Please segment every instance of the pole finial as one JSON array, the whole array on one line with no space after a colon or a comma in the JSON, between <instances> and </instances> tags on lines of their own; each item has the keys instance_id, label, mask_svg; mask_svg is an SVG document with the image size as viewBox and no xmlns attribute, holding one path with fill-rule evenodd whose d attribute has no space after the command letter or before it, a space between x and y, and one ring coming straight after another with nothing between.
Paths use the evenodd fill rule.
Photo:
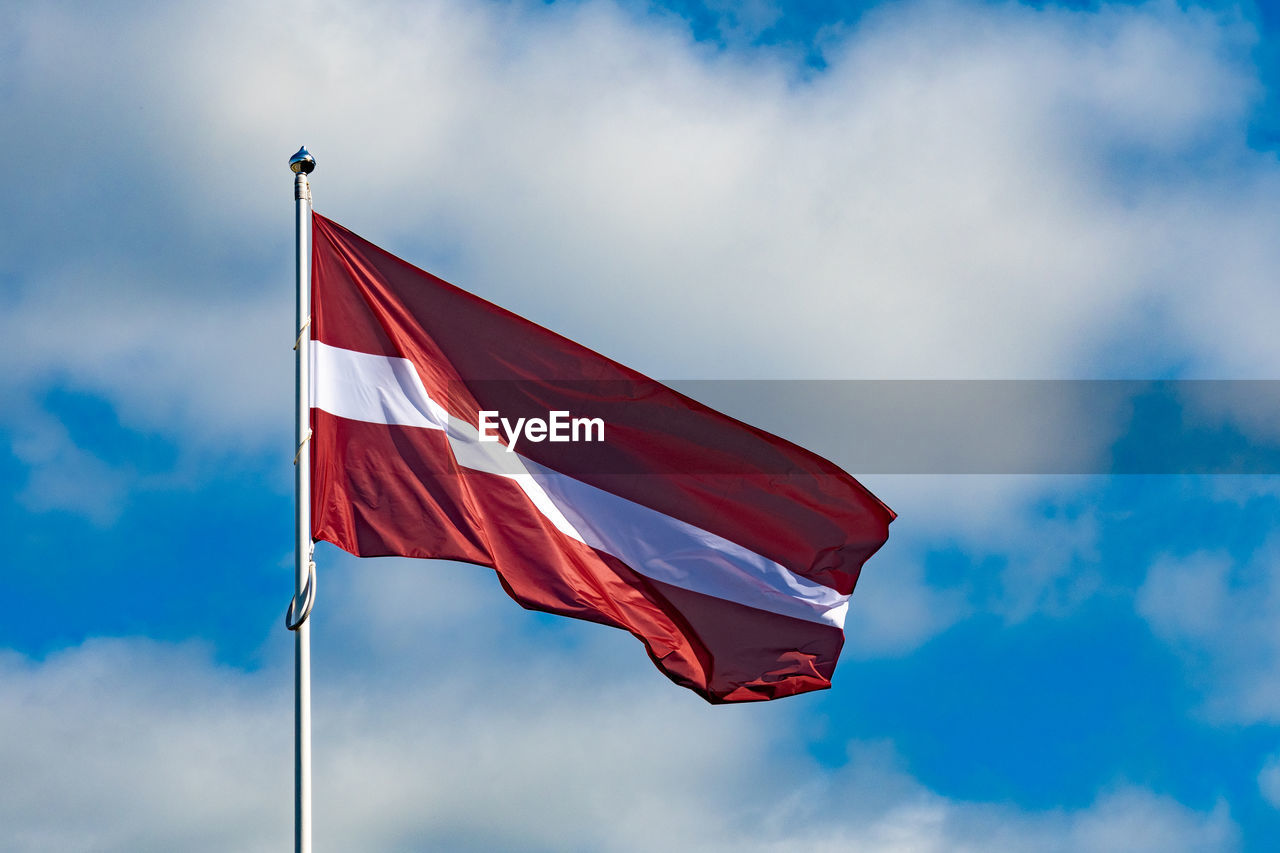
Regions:
<instances>
[{"instance_id":1,"label":"pole finial","mask_svg":"<svg viewBox=\"0 0 1280 853\"><path fill-rule=\"evenodd\" d=\"M294 173L309 174L315 169L316 163L313 157L303 145L290 159L289 164L290 168Z\"/></svg>"}]
</instances>

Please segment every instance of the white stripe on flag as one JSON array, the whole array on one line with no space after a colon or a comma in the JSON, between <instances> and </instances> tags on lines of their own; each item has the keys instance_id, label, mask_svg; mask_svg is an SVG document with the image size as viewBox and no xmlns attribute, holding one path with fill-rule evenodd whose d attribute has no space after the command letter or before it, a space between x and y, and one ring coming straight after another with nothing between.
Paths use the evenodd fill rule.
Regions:
<instances>
[{"instance_id":1,"label":"white stripe on flag","mask_svg":"<svg viewBox=\"0 0 1280 853\"><path fill-rule=\"evenodd\" d=\"M461 467L506 477L516 482L538 510L565 535L617 558L641 575L677 587L802 620L843 627L849 597L803 577L746 548L680 520L546 468L495 442L479 443L477 426L453 417L428 394L411 360L355 352L312 341L313 406L346 419L400 426L445 430L456 461Z\"/></svg>"},{"instance_id":2,"label":"white stripe on flag","mask_svg":"<svg viewBox=\"0 0 1280 853\"><path fill-rule=\"evenodd\" d=\"M336 416L359 421L446 430L449 419L447 411L429 396L416 370L410 361L336 348L317 341L311 341L311 405Z\"/></svg>"}]
</instances>

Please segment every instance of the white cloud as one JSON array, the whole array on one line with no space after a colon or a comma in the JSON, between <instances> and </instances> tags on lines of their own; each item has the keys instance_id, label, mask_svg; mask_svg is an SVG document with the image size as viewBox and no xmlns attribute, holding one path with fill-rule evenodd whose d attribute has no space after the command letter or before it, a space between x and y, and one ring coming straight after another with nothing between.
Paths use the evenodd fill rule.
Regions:
<instances>
[{"instance_id":1,"label":"white cloud","mask_svg":"<svg viewBox=\"0 0 1280 853\"><path fill-rule=\"evenodd\" d=\"M846 766L826 769L809 760L791 722L797 706L711 707L655 676L608 675L596 683L574 677L583 649L511 648L495 655L478 632L479 651L447 632L426 631L414 658L317 655L315 663L315 822L318 844L372 851L411 848L640 851L668 845L691 850L984 850L1224 850L1234 845L1235 827L1223 805L1204 813L1135 787L1106 790L1084 810L1038 812L945 798L925 788L902 769L889 744L852 743ZM130 640L95 640L37 662L10 653L0 656L0 757L9 771L0 783L0 817L12 850L268 850L287 846L291 823L292 740L288 669L274 664L254 674L218 667L198 648ZM282 630L271 640L272 657L287 658Z\"/></svg>"},{"instance_id":2,"label":"white cloud","mask_svg":"<svg viewBox=\"0 0 1280 853\"><path fill-rule=\"evenodd\" d=\"M126 263L102 257L49 270L20 291L0 320L0 336L10 357L3 384L18 389L62 384L99 394L113 403L124 425L144 431L161 431L187 447L224 448L233 437L241 447L256 450L290 431L293 394L291 348L294 340L292 298L281 274L282 285L274 295L228 292L208 270L196 269L181 279L159 280L143 258L130 258Z\"/></svg>"},{"instance_id":3,"label":"white cloud","mask_svg":"<svg viewBox=\"0 0 1280 853\"><path fill-rule=\"evenodd\" d=\"M656 674L636 643L621 632L561 620L564 631L527 634L528 625L485 570L459 565L342 559L325 554L326 569L314 618L315 824L318 844L371 851L411 848L640 851L665 846L693 850L1006 850L1015 851L1224 850L1234 848L1237 830L1224 804L1202 812L1133 785L1108 786L1085 808L1042 811L948 798L924 786L903 767L891 744L851 741L844 765L826 768L807 756L804 698L752 706L709 706ZM100 638L36 661L10 652L0 655L0 760L10 771L0 783L0 821L14 851L267 850L287 846L291 825L291 639L276 624L264 648L266 666L254 673L218 666L200 646Z\"/></svg>"},{"instance_id":4,"label":"white cloud","mask_svg":"<svg viewBox=\"0 0 1280 853\"><path fill-rule=\"evenodd\" d=\"M15 422L9 450L28 470L27 480L15 497L30 512L61 510L82 515L98 526L107 527L118 518L128 497L132 472L126 467L112 466L78 447L62 424L38 411L34 413L24 412L25 417L15 417L12 411L2 420Z\"/></svg>"},{"instance_id":5,"label":"white cloud","mask_svg":"<svg viewBox=\"0 0 1280 853\"><path fill-rule=\"evenodd\" d=\"M291 745L282 686L212 666L199 650L145 642L101 640L35 662L7 652L0 660L0 730L0 752L7 770L1 782L6 843L14 851L58 850L62 851L267 850L285 846L292 821L272 804L289 801Z\"/></svg>"},{"instance_id":6,"label":"white cloud","mask_svg":"<svg viewBox=\"0 0 1280 853\"><path fill-rule=\"evenodd\" d=\"M893 530L887 546L863 568L845 626L846 642L842 656L849 659L881 657L908 653L970 614L974 608L966 596L967 589L928 583L918 554L900 547L898 532Z\"/></svg>"},{"instance_id":7,"label":"white cloud","mask_svg":"<svg viewBox=\"0 0 1280 853\"><path fill-rule=\"evenodd\" d=\"M1280 720L1280 600L1280 577L1275 540L1257 549L1247 560L1225 552L1198 552L1183 557L1165 556L1153 563L1137 596L1136 607L1156 635L1171 643L1186 660L1191 677L1205 693L1205 711L1213 720L1250 723Z\"/></svg>"},{"instance_id":8,"label":"white cloud","mask_svg":"<svg viewBox=\"0 0 1280 853\"><path fill-rule=\"evenodd\" d=\"M668 18L644 19L599 2L552 9L523 5L332 3L177 4L90 15L76 7L14 7L5 112L27 132L8 164L15 227L5 243L21 293L9 324L25 342L74 339L71 347L6 345L6 353L108 391L124 407L174 432L198 426L235 443L277 421L271 402L287 384L288 350L270 353L289 327L289 182L282 162L301 139L321 160L314 182L319 209L466 285L640 367L667 376L1067 376L1164 369L1187 358L1207 372L1271 373L1270 329L1277 167L1246 149L1244 128L1259 87L1248 65L1249 30L1238 22L1163 4L1090 13L946 3L883 7L830 49L830 68L805 82L776 54L702 48ZM93 168L67 168L84 155Z\"/></svg>"},{"instance_id":9,"label":"white cloud","mask_svg":"<svg viewBox=\"0 0 1280 853\"><path fill-rule=\"evenodd\" d=\"M901 515L892 525L889 542L865 567L849 618L868 620L869 625L850 626L850 635L870 649L907 651L972 613L992 613L1014 624L1037 614L1061 618L1071 615L1080 604L1099 592L1125 588L1126 578L1106 574L1098 543L1104 521L1092 505L1104 481L1100 477L1008 475L872 475L859 478ZM949 553L964 561L963 577L926 577L922 566L927 557ZM875 634L861 635L873 626Z\"/></svg>"},{"instance_id":10,"label":"white cloud","mask_svg":"<svg viewBox=\"0 0 1280 853\"><path fill-rule=\"evenodd\" d=\"M1266 760L1258 775L1258 787L1263 799L1274 808L1280 809L1280 755L1274 755Z\"/></svg>"}]
</instances>

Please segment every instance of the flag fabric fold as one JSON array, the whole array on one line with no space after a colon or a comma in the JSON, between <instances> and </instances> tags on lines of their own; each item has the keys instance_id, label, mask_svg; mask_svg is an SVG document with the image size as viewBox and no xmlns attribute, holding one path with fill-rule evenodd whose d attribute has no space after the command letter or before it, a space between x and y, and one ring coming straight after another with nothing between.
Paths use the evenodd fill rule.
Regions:
<instances>
[{"instance_id":1,"label":"flag fabric fold","mask_svg":"<svg viewBox=\"0 0 1280 853\"><path fill-rule=\"evenodd\" d=\"M848 602L863 563L885 542L893 512L840 468L802 448L708 408L622 365L420 270L318 214L312 216L312 535L359 556L401 556L465 561L494 568L506 592L524 607L621 627L642 641L656 666L673 681L716 703L770 699L828 687L841 649Z\"/></svg>"}]
</instances>

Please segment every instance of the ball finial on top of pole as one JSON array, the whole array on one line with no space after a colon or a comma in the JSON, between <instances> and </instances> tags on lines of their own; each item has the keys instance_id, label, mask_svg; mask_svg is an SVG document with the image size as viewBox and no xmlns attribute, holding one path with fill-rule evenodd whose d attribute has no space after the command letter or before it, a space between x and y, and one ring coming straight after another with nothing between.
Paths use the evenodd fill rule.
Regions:
<instances>
[{"instance_id":1,"label":"ball finial on top of pole","mask_svg":"<svg viewBox=\"0 0 1280 853\"><path fill-rule=\"evenodd\" d=\"M296 173L309 174L315 169L316 163L313 157L304 145L290 158L289 165L291 170Z\"/></svg>"}]
</instances>

